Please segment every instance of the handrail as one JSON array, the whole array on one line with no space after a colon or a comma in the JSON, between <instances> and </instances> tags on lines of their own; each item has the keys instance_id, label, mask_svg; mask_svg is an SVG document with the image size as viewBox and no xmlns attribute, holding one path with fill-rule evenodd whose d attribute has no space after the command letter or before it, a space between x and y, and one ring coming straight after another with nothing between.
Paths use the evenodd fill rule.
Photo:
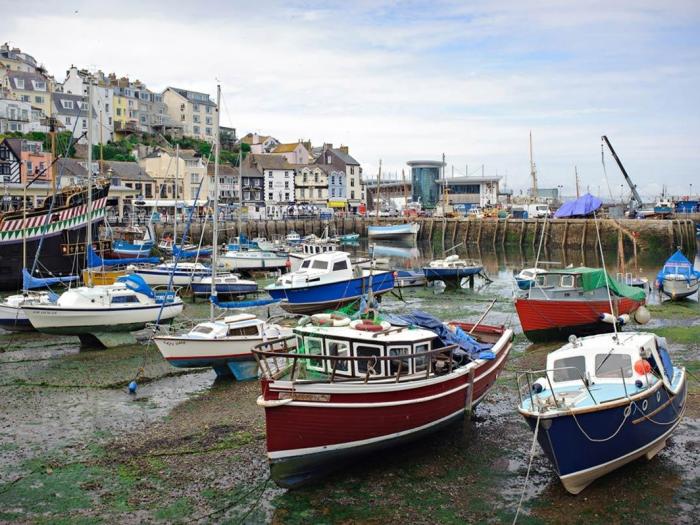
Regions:
<instances>
[{"instance_id":1,"label":"handrail","mask_svg":"<svg viewBox=\"0 0 700 525\"><path fill-rule=\"evenodd\" d=\"M550 379L550 372L565 370L576 370L580 380L586 389L594 404L597 405L599 404L592 393L587 382L577 367L569 366L565 367L559 367L550 369L530 370L516 374L516 379L521 406L522 404L522 387L520 383L522 377L525 376L528 384L528 389L532 408L535 409L534 400L532 397L532 384L535 382L530 379L535 375L540 375L544 374L548 382L551 395L556 407L559 408L559 402L557 401L553 386Z\"/></svg>"}]
</instances>

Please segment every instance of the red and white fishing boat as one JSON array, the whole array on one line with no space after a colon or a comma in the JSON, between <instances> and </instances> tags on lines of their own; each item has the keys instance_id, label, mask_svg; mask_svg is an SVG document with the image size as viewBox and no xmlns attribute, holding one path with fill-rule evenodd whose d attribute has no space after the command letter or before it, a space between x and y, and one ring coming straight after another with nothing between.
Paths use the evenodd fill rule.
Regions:
<instances>
[{"instance_id":1,"label":"red and white fishing boat","mask_svg":"<svg viewBox=\"0 0 700 525\"><path fill-rule=\"evenodd\" d=\"M644 290L621 283L609 276L606 287L606 270L581 267L553 270L537 274L534 282L524 296L514 298L515 305L525 336L531 341L536 342L567 339L570 335L583 336L613 331L613 323L623 324L628 321L628 315L634 313L645 304L646 295ZM607 285L611 289L608 297ZM638 320L643 318L637 315Z\"/></svg>"},{"instance_id":2,"label":"red and white fishing boat","mask_svg":"<svg viewBox=\"0 0 700 525\"><path fill-rule=\"evenodd\" d=\"M344 460L420 437L462 417L483 399L503 369L511 346L513 331L502 326L477 325L472 335L473 347L468 354L455 344L445 344L445 331L462 337L475 325L461 322L439 323L438 330L393 325L385 321L380 324L331 317L321 319L318 326L312 323L294 328L295 336L260 345L253 351L261 370L262 392L257 404L265 409L268 454L272 479L285 488L297 486L338 467ZM295 350L289 350L293 338L297 346Z\"/></svg>"}]
</instances>

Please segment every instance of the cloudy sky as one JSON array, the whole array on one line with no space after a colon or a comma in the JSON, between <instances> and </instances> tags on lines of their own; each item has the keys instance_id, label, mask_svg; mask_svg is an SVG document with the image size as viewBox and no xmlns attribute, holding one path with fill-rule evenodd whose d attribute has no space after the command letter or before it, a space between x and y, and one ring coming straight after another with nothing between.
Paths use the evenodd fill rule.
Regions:
<instances>
[{"instance_id":1,"label":"cloudy sky","mask_svg":"<svg viewBox=\"0 0 700 525\"><path fill-rule=\"evenodd\" d=\"M236 127L240 132L257 131L287 141L310 139L315 143L347 144L368 175L375 173L380 158L386 171L400 174L407 160L447 158L447 172L479 174L483 163L486 175L503 175L516 192L529 185L528 135L531 129L541 188L562 185L566 194L573 192L575 165L584 186L604 197L620 195L623 180L610 155L605 155L609 184L605 181L600 148L600 136L607 133L635 182L645 195L655 195L665 183L675 195L700 190L700 4L697 0L457 1L245 1L149 2L121 0L116 4L75 0L48 2L0 0L4 40L37 57L60 81L71 64L132 76L159 90L169 85L214 93L218 78L223 88L222 123Z\"/></svg>"}]
</instances>

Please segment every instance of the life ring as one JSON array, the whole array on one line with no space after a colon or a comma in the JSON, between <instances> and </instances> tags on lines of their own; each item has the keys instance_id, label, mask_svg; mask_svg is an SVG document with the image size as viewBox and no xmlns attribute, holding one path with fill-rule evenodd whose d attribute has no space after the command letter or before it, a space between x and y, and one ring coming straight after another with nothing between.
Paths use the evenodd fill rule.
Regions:
<instances>
[{"instance_id":1,"label":"life ring","mask_svg":"<svg viewBox=\"0 0 700 525\"><path fill-rule=\"evenodd\" d=\"M391 328L391 324L385 321L382 321L378 324L370 320L364 319L360 319L354 321L350 323L350 327L357 330L371 332L378 332L387 330Z\"/></svg>"},{"instance_id":2,"label":"life ring","mask_svg":"<svg viewBox=\"0 0 700 525\"><path fill-rule=\"evenodd\" d=\"M326 326L339 327L348 326L350 323L350 318L346 316L338 314L316 314L311 317L311 321L314 325L319 326Z\"/></svg>"}]
</instances>

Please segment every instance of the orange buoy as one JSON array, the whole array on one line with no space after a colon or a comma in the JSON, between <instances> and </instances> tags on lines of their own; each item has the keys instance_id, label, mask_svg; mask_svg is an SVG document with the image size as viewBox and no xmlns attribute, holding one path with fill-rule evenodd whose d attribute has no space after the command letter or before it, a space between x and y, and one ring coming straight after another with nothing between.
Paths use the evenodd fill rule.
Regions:
<instances>
[{"instance_id":1,"label":"orange buoy","mask_svg":"<svg viewBox=\"0 0 700 525\"><path fill-rule=\"evenodd\" d=\"M378 332L382 330L384 328L380 325L369 322L363 322L357 325L356 324L355 329L364 331L373 332Z\"/></svg>"},{"instance_id":2,"label":"orange buoy","mask_svg":"<svg viewBox=\"0 0 700 525\"><path fill-rule=\"evenodd\" d=\"M639 375L643 375L651 372L652 368L649 362L645 359L641 359L635 362L634 367L635 372Z\"/></svg>"}]
</instances>

